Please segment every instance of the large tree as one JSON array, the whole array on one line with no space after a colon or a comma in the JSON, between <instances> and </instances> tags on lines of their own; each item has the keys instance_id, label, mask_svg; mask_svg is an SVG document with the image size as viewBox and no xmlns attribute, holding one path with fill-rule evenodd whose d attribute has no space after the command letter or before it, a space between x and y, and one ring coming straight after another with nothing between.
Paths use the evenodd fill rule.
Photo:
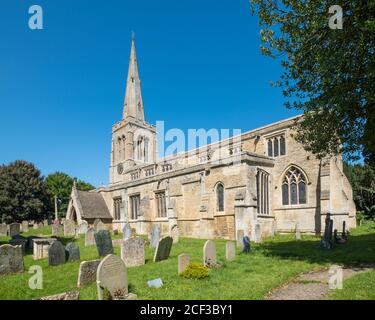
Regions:
<instances>
[{"instance_id":1,"label":"large tree","mask_svg":"<svg viewBox=\"0 0 375 320\"><path fill-rule=\"evenodd\" d=\"M16 161L6 165L0 165L0 217L3 222L21 221L27 219L41 220L47 217L49 212L51 211L51 198L41 172L31 163L24 161Z\"/></svg>"},{"instance_id":2,"label":"large tree","mask_svg":"<svg viewBox=\"0 0 375 320\"><path fill-rule=\"evenodd\" d=\"M375 1L363 0L281 0L250 0L252 13L258 13L261 28L262 53L268 56L280 58L284 71L277 84L283 88L283 94L287 97L286 106L303 111L305 117L297 126L297 140L302 142L307 150L315 153L320 157L341 152L349 159L357 159L362 155L368 163L375 163ZM328 21L334 15L328 12L331 5L340 5L343 10L343 29L330 29Z\"/></svg>"}]
</instances>

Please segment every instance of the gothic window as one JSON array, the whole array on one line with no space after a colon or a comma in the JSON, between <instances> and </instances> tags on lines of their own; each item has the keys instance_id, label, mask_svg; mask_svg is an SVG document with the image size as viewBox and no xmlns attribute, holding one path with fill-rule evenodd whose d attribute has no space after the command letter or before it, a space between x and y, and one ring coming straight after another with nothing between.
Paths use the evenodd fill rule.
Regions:
<instances>
[{"instance_id":1,"label":"gothic window","mask_svg":"<svg viewBox=\"0 0 375 320\"><path fill-rule=\"evenodd\" d=\"M269 157L275 157L282 156L286 154L286 149L285 134L282 134L277 136L267 139L267 152Z\"/></svg>"},{"instance_id":2,"label":"gothic window","mask_svg":"<svg viewBox=\"0 0 375 320\"><path fill-rule=\"evenodd\" d=\"M219 183L216 188L217 202L217 211L221 212L224 211L224 185L221 183Z\"/></svg>"},{"instance_id":3,"label":"gothic window","mask_svg":"<svg viewBox=\"0 0 375 320\"><path fill-rule=\"evenodd\" d=\"M113 199L114 208L113 213L114 211L114 220L120 220L121 218L121 213L120 211L122 202L122 198L121 197L117 197Z\"/></svg>"},{"instance_id":4,"label":"gothic window","mask_svg":"<svg viewBox=\"0 0 375 320\"><path fill-rule=\"evenodd\" d=\"M142 161L143 159L143 137L139 137L137 140L136 145L136 150L137 160L138 160Z\"/></svg>"},{"instance_id":5,"label":"gothic window","mask_svg":"<svg viewBox=\"0 0 375 320\"><path fill-rule=\"evenodd\" d=\"M274 157L280 156L279 155L279 140L277 136L274 140Z\"/></svg>"},{"instance_id":6,"label":"gothic window","mask_svg":"<svg viewBox=\"0 0 375 320\"><path fill-rule=\"evenodd\" d=\"M285 141L285 137L283 134L280 138L280 155L284 155L286 154Z\"/></svg>"},{"instance_id":7,"label":"gothic window","mask_svg":"<svg viewBox=\"0 0 375 320\"><path fill-rule=\"evenodd\" d=\"M282 187L282 205L289 205L306 204L307 199L306 194L307 193L306 186L306 178L304 174L296 167L292 166L286 173L283 180Z\"/></svg>"},{"instance_id":8,"label":"gothic window","mask_svg":"<svg viewBox=\"0 0 375 320\"><path fill-rule=\"evenodd\" d=\"M135 220L137 219L139 215L140 205L140 195L138 194L139 195L134 195L129 197L130 213L130 218L131 220Z\"/></svg>"},{"instance_id":9,"label":"gothic window","mask_svg":"<svg viewBox=\"0 0 375 320\"><path fill-rule=\"evenodd\" d=\"M149 139L147 138L145 138L144 143L144 160L146 163L149 162Z\"/></svg>"},{"instance_id":10,"label":"gothic window","mask_svg":"<svg viewBox=\"0 0 375 320\"><path fill-rule=\"evenodd\" d=\"M262 170L258 170L256 178L257 188L257 210L258 214L269 214L269 174L266 172Z\"/></svg>"},{"instance_id":11,"label":"gothic window","mask_svg":"<svg viewBox=\"0 0 375 320\"><path fill-rule=\"evenodd\" d=\"M166 217L167 217L166 206L165 192L163 191L161 192L159 192L155 193L156 205L157 213L157 217L161 218Z\"/></svg>"},{"instance_id":12,"label":"gothic window","mask_svg":"<svg viewBox=\"0 0 375 320\"><path fill-rule=\"evenodd\" d=\"M268 155L269 157L273 157L273 146L272 141L270 138L268 141Z\"/></svg>"}]
</instances>

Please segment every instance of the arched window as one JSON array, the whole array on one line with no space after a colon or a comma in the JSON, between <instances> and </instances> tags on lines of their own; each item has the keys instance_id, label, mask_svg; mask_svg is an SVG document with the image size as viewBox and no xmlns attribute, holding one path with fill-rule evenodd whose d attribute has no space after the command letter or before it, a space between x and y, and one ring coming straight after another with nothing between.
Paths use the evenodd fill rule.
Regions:
<instances>
[{"instance_id":1,"label":"arched window","mask_svg":"<svg viewBox=\"0 0 375 320\"><path fill-rule=\"evenodd\" d=\"M269 214L269 174L266 172L262 170L258 170L256 178L257 188L257 210L258 214Z\"/></svg>"},{"instance_id":2,"label":"arched window","mask_svg":"<svg viewBox=\"0 0 375 320\"><path fill-rule=\"evenodd\" d=\"M268 141L268 155L269 157L273 157L273 146L272 141L270 138Z\"/></svg>"},{"instance_id":3,"label":"arched window","mask_svg":"<svg viewBox=\"0 0 375 320\"><path fill-rule=\"evenodd\" d=\"M306 204L307 199L306 194L306 178L304 174L296 167L293 166L288 169L283 179L282 186L282 205L289 205Z\"/></svg>"},{"instance_id":4,"label":"arched window","mask_svg":"<svg viewBox=\"0 0 375 320\"><path fill-rule=\"evenodd\" d=\"M216 188L217 202L217 211L221 212L224 211L224 185L221 183L219 183Z\"/></svg>"},{"instance_id":5,"label":"arched window","mask_svg":"<svg viewBox=\"0 0 375 320\"><path fill-rule=\"evenodd\" d=\"M280 138L280 155L284 155L286 154L285 139L284 135L283 134Z\"/></svg>"},{"instance_id":6,"label":"arched window","mask_svg":"<svg viewBox=\"0 0 375 320\"><path fill-rule=\"evenodd\" d=\"M274 140L274 157L278 157L279 155L279 141L278 137L275 137Z\"/></svg>"}]
</instances>

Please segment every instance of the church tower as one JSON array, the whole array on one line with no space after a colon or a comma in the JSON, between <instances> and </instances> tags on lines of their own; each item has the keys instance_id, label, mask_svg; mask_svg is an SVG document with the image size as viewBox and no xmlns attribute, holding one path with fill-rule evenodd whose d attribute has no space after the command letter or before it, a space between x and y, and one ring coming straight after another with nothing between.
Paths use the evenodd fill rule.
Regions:
<instances>
[{"instance_id":1,"label":"church tower","mask_svg":"<svg viewBox=\"0 0 375 320\"><path fill-rule=\"evenodd\" d=\"M124 182L124 174L140 167L154 163L156 159L156 130L155 126L148 124L145 119L141 88L141 82L139 74L135 45L134 35L132 37L130 57L123 110L122 120L112 127L112 145L111 152L110 183Z\"/></svg>"}]
</instances>

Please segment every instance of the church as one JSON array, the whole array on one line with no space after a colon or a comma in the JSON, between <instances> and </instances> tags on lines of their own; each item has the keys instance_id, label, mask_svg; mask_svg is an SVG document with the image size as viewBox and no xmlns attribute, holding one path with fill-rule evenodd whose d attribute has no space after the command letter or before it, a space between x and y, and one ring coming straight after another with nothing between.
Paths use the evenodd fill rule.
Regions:
<instances>
[{"instance_id":1,"label":"church","mask_svg":"<svg viewBox=\"0 0 375 320\"><path fill-rule=\"evenodd\" d=\"M324 230L324 223L327 213L331 214L335 229L341 230L344 221L349 228L356 227L356 211L350 184L343 171L343 164L341 156L319 160L294 139L295 132L293 126L300 116L287 119L194 149L158 158L157 151L156 126L146 122L134 38L132 41L122 120L112 125L112 134L109 176L109 185L89 192L79 191L73 188L66 218L75 220L78 224L84 219L90 224L99 218L111 229L121 231L127 222L140 234L149 234L153 224L158 224L164 236L176 232L183 237L210 239L216 238L234 240L246 235L255 242L278 233L299 232L310 234L321 234Z\"/></svg>"}]
</instances>

